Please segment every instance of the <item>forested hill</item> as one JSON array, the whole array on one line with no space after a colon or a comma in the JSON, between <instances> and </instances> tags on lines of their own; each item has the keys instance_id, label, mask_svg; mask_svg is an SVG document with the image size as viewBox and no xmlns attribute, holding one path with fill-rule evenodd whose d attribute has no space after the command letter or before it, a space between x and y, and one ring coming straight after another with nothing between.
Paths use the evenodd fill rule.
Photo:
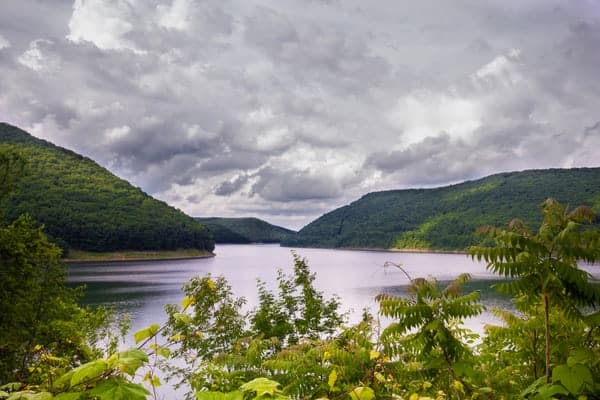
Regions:
<instances>
[{"instance_id":1,"label":"forested hill","mask_svg":"<svg viewBox=\"0 0 600 400\"><path fill-rule=\"evenodd\" d=\"M207 228L182 212L152 197L106 170L90 159L45 141L33 137L26 132L8 124L0 123L0 149L18 151L25 160L25 169L17 188L2 204L6 219L11 220L24 213L28 213L36 220L45 225L45 231L63 248L93 251L196 249L213 251L214 241Z\"/></svg>"},{"instance_id":2,"label":"forested hill","mask_svg":"<svg viewBox=\"0 0 600 400\"><path fill-rule=\"evenodd\" d=\"M231 218L213 217L211 218L195 218L200 222L206 225L213 235L217 243L276 243L281 241L290 235L293 235L297 232L281 227L277 226L256 218Z\"/></svg>"},{"instance_id":3,"label":"forested hill","mask_svg":"<svg viewBox=\"0 0 600 400\"><path fill-rule=\"evenodd\" d=\"M596 213L600 212L600 168L534 170L497 174L478 180L440 188L384 191L371 193L348 205L327 213L300 230L297 235L288 237L282 244L287 246L382 248L461 250L483 240L474 233L477 227L488 224L504 226L515 217L519 217L532 227L538 226L541 221L540 205L547 197L555 197L559 202L572 206L587 205L593 207Z\"/></svg>"}]
</instances>

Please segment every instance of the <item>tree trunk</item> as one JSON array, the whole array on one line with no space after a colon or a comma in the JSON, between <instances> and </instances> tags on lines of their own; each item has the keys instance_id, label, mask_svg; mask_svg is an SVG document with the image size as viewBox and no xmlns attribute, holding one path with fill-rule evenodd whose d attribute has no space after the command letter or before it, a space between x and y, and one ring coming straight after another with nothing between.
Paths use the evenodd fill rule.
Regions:
<instances>
[{"instance_id":1,"label":"tree trunk","mask_svg":"<svg viewBox=\"0 0 600 400\"><path fill-rule=\"evenodd\" d=\"M551 379L550 370L550 338L549 315L549 302L548 295L544 293L543 297L544 301L544 311L545 333L545 364L546 383L550 383Z\"/></svg>"}]
</instances>

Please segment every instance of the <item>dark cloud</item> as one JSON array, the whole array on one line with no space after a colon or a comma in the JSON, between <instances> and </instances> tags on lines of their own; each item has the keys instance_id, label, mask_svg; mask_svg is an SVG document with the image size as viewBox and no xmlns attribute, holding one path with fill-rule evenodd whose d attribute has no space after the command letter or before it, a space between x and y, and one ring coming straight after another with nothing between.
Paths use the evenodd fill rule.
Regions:
<instances>
[{"instance_id":1,"label":"dark cloud","mask_svg":"<svg viewBox=\"0 0 600 400\"><path fill-rule=\"evenodd\" d=\"M307 171L284 171L267 167L257 173L258 179L252 186L252 194L257 194L266 200L280 202L287 202L335 198L340 196L342 192L339 182L334 179L324 171L318 174L313 174Z\"/></svg>"},{"instance_id":2,"label":"dark cloud","mask_svg":"<svg viewBox=\"0 0 600 400\"><path fill-rule=\"evenodd\" d=\"M223 182L214 187L213 191L215 195L220 196L227 196L239 191L244 185L248 180L248 175L239 175L232 180Z\"/></svg>"}]
</instances>

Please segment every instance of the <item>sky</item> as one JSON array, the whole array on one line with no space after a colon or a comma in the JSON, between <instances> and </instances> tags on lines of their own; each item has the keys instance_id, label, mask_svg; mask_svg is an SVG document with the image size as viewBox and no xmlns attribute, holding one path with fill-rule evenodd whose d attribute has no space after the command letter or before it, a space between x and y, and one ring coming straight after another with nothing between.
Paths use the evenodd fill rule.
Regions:
<instances>
[{"instance_id":1,"label":"sky","mask_svg":"<svg viewBox=\"0 0 600 400\"><path fill-rule=\"evenodd\" d=\"M296 230L323 214L373 191L446 185L499 172L538 168L600 167L600 1L510 0L397 1L329 0L1 0L0 5L0 121L11 123L37 136L86 155L143 190L193 216L254 216Z\"/></svg>"}]
</instances>

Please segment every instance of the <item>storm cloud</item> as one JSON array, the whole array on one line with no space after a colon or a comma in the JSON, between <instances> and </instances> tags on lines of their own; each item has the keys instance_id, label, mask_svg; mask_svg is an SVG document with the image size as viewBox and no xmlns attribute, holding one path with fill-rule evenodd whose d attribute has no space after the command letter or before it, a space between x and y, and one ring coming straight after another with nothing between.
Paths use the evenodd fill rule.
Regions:
<instances>
[{"instance_id":1,"label":"storm cloud","mask_svg":"<svg viewBox=\"0 0 600 400\"><path fill-rule=\"evenodd\" d=\"M401 4L395 1L223 0L58 0L48 4L35 0L8 0L0 3L0 120L17 125L35 135L89 156L135 185L194 216L256 216L296 229L318 216L374 190L443 185L502 171L555 167L597 166L600 158L600 79L600 6L597 2L546 0L477 2L465 0L448 3L433 0Z\"/></svg>"}]
</instances>

